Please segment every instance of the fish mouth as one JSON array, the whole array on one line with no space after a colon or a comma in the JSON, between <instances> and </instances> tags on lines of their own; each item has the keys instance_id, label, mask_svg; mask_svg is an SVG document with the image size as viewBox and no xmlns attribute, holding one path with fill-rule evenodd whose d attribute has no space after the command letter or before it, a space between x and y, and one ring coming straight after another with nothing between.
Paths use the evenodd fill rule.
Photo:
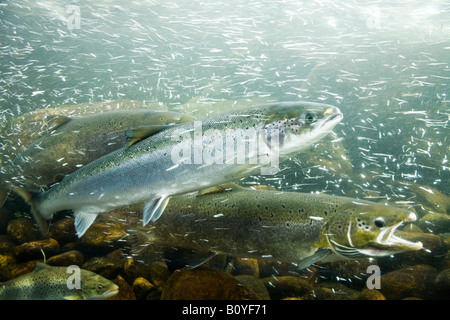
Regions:
<instances>
[{"instance_id":1,"label":"fish mouth","mask_svg":"<svg viewBox=\"0 0 450 320\"><path fill-rule=\"evenodd\" d=\"M113 296L119 293L119 287L116 285L110 289L103 292L99 298L100 299L105 299Z\"/></svg>"},{"instance_id":2,"label":"fish mouth","mask_svg":"<svg viewBox=\"0 0 450 320\"><path fill-rule=\"evenodd\" d=\"M280 155L283 156L289 155L293 153L298 152L313 144L317 142L332 131L335 126L343 119L343 115L339 109L339 108L330 105L324 112L323 114L326 118L322 119L314 124L313 128L299 134L292 134L288 142L280 143Z\"/></svg>"},{"instance_id":3,"label":"fish mouth","mask_svg":"<svg viewBox=\"0 0 450 320\"><path fill-rule=\"evenodd\" d=\"M392 226L383 228L381 230L375 241L370 243L371 249L363 250L361 251L368 251L363 253L373 256L384 256L407 251L416 251L422 249L423 245L421 241L415 242L409 241L395 235L395 231L406 221L407 222L416 221L416 215L412 211L405 220L398 223Z\"/></svg>"},{"instance_id":4,"label":"fish mouth","mask_svg":"<svg viewBox=\"0 0 450 320\"><path fill-rule=\"evenodd\" d=\"M322 129L331 129L338 123L343 119L343 115L339 108L330 106L324 113L325 116L329 116L318 126Z\"/></svg>"}]
</instances>

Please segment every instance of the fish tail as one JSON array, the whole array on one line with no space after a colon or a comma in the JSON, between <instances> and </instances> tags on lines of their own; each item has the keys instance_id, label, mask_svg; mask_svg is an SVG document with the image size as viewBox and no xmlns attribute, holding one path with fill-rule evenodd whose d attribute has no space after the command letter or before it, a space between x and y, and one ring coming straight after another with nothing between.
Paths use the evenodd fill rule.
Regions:
<instances>
[{"instance_id":1,"label":"fish tail","mask_svg":"<svg viewBox=\"0 0 450 320\"><path fill-rule=\"evenodd\" d=\"M36 193L31 192L21 188L13 188L14 192L21 196L28 204L30 206L31 212L36 222L37 223L42 234L45 235L48 233L49 229L49 225L48 221L44 218L37 208L35 198Z\"/></svg>"}]
</instances>

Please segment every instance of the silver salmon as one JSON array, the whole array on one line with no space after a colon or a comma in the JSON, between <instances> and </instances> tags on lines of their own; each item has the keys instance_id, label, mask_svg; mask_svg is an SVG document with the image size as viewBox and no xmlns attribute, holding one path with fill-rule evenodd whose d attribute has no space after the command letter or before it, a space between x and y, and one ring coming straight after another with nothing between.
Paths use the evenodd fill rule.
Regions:
<instances>
[{"instance_id":1,"label":"silver salmon","mask_svg":"<svg viewBox=\"0 0 450 320\"><path fill-rule=\"evenodd\" d=\"M11 187L22 188L33 191L38 191L47 189L49 185L58 181L64 176L73 172L85 165L128 144L125 131L131 128L151 128L156 131L161 130L168 126L194 120L192 117L178 113L165 111L156 111L145 109L128 110L105 112L79 117L56 116L58 124L51 132L40 137L30 144L23 150L7 162L3 161L0 173L0 199L5 198Z\"/></svg>"},{"instance_id":2,"label":"silver salmon","mask_svg":"<svg viewBox=\"0 0 450 320\"><path fill-rule=\"evenodd\" d=\"M282 102L241 109L205 118L200 121L188 122L152 135L125 148L120 149L96 160L67 176L58 184L43 193L32 195L21 190L17 190L30 205L34 216L43 232L48 230L48 221L54 213L63 210L73 210L75 218L75 228L80 238L99 214L132 204L146 202L143 212L143 224L157 220L167 205L171 196L205 189L258 173L265 169L271 171L281 161L314 144L331 131L343 117L338 108L324 104L304 102ZM135 135L131 131L128 135L134 139Z\"/></svg>"}]
</instances>

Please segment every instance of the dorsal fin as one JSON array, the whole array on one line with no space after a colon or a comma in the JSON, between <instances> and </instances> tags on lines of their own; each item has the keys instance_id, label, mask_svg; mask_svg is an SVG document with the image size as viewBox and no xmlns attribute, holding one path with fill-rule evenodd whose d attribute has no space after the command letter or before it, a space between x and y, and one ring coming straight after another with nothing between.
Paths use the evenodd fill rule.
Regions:
<instances>
[{"instance_id":1,"label":"dorsal fin","mask_svg":"<svg viewBox=\"0 0 450 320\"><path fill-rule=\"evenodd\" d=\"M34 268L33 272L35 272L40 271L44 269L48 268L50 267L46 264L42 262L36 262L35 268Z\"/></svg>"},{"instance_id":2,"label":"dorsal fin","mask_svg":"<svg viewBox=\"0 0 450 320\"><path fill-rule=\"evenodd\" d=\"M60 127L66 123L72 120L70 117L62 115L52 115L47 117L48 121L49 131L54 130Z\"/></svg>"},{"instance_id":3,"label":"dorsal fin","mask_svg":"<svg viewBox=\"0 0 450 320\"><path fill-rule=\"evenodd\" d=\"M175 125L150 125L146 126L143 126L131 129L125 131L127 142L129 147L140 141L141 141L161 131L165 130L174 126Z\"/></svg>"}]
</instances>

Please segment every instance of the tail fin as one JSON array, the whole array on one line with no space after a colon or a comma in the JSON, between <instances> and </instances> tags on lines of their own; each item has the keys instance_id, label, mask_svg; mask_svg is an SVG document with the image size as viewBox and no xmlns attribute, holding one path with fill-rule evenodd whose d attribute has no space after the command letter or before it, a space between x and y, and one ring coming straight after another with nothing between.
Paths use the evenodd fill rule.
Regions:
<instances>
[{"instance_id":1,"label":"tail fin","mask_svg":"<svg viewBox=\"0 0 450 320\"><path fill-rule=\"evenodd\" d=\"M49 229L49 225L47 220L43 217L42 216L37 209L35 202L34 197L35 194L24 189L18 188L13 188L13 191L21 196L30 206L32 214L35 220L39 227L42 234L45 235L48 233Z\"/></svg>"}]
</instances>

